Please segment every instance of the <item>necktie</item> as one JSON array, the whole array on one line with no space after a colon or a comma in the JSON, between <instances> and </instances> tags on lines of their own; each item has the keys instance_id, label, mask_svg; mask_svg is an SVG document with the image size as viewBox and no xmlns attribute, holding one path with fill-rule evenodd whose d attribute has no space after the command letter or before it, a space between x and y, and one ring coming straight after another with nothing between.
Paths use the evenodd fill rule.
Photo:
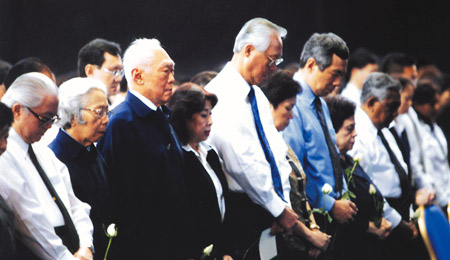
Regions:
<instances>
[{"instance_id":1,"label":"necktie","mask_svg":"<svg viewBox=\"0 0 450 260\"><path fill-rule=\"evenodd\" d=\"M280 174L278 169L272 152L264 131L260 118L255 95L254 88L250 85L250 91L248 95L254 117L254 121L255 125L262 148L263 148L266 159L269 163L271 168L271 174L275 190L279 197L285 202L283 191Z\"/></svg>"},{"instance_id":2,"label":"necktie","mask_svg":"<svg viewBox=\"0 0 450 260\"><path fill-rule=\"evenodd\" d=\"M340 159L335 146L334 142L332 140L326 124L325 118L321 102L319 97L316 97L314 103L317 114L319 120L324 134L331 159L334 175L336 185L334 190L339 194L341 194L343 187L343 171L340 163Z\"/></svg>"},{"instance_id":3,"label":"necktie","mask_svg":"<svg viewBox=\"0 0 450 260\"><path fill-rule=\"evenodd\" d=\"M29 151L28 149L29 156L31 160L38 172L62 214L64 219L65 225L67 229L67 234L59 234L58 229L56 232L63 242L63 243L69 250L73 255L79 248L79 237L73 222L68 212L61 199L58 195L56 191L48 178L48 177L40 165L33 150L31 145L29 145Z\"/></svg>"},{"instance_id":4,"label":"necktie","mask_svg":"<svg viewBox=\"0 0 450 260\"><path fill-rule=\"evenodd\" d=\"M407 164L408 170L408 179L412 186L413 185L412 172L410 168L410 149L409 142L407 138L407 135L406 130L403 130L399 137L396 130L394 127L389 128L389 129L395 139L398 146L399 147L405 162Z\"/></svg>"},{"instance_id":5,"label":"necktie","mask_svg":"<svg viewBox=\"0 0 450 260\"><path fill-rule=\"evenodd\" d=\"M175 133L172 127L169 122L169 119L170 115L167 106L166 109L168 110L164 110L163 107L158 107L157 112L161 114L164 119L163 122L164 122L164 126L166 130L170 135L171 141L168 145L167 148L169 150L172 148L176 150L181 159L182 157L182 151L181 146Z\"/></svg>"},{"instance_id":6,"label":"necktie","mask_svg":"<svg viewBox=\"0 0 450 260\"><path fill-rule=\"evenodd\" d=\"M378 130L378 134L381 139L382 142L386 149L398 175L400 180L400 184L402 192L402 197L408 196L409 192L409 187L408 176L390 147L384 135L381 130Z\"/></svg>"}]
</instances>

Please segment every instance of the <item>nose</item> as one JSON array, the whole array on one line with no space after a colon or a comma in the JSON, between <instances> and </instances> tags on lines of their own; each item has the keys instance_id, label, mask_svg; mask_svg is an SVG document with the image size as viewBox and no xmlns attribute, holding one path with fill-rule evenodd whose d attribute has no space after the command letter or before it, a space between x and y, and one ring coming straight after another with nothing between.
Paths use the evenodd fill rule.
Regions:
<instances>
[{"instance_id":1,"label":"nose","mask_svg":"<svg viewBox=\"0 0 450 260\"><path fill-rule=\"evenodd\" d=\"M102 124L106 124L105 125L109 123L109 118L107 113L102 119Z\"/></svg>"},{"instance_id":2,"label":"nose","mask_svg":"<svg viewBox=\"0 0 450 260\"><path fill-rule=\"evenodd\" d=\"M209 115L207 121L208 126L211 126L213 122L212 117L213 116Z\"/></svg>"},{"instance_id":3,"label":"nose","mask_svg":"<svg viewBox=\"0 0 450 260\"><path fill-rule=\"evenodd\" d=\"M175 79L174 75L174 71L170 73L168 82L170 83L174 83Z\"/></svg>"},{"instance_id":4,"label":"nose","mask_svg":"<svg viewBox=\"0 0 450 260\"><path fill-rule=\"evenodd\" d=\"M292 119L294 118L293 111L290 111L289 113L289 117L287 118Z\"/></svg>"}]
</instances>

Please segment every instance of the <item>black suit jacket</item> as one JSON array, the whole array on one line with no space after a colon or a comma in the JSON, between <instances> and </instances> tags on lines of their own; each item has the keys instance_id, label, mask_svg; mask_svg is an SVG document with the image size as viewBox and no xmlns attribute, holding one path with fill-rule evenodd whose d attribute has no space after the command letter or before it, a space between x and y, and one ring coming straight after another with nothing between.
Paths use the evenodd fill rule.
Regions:
<instances>
[{"instance_id":1,"label":"black suit jacket","mask_svg":"<svg viewBox=\"0 0 450 260\"><path fill-rule=\"evenodd\" d=\"M172 139L170 128L163 114L152 110L135 96L129 92L123 102L110 113L110 120L105 135L99 142L98 147L110 169L110 174L109 178L114 199L117 204L117 217L118 235L113 241L109 259L186 259L187 253L186 249L187 239L187 211L188 207L184 179L182 171L182 152L177 140Z\"/></svg>"},{"instance_id":2,"label":"black suit jacket","mask_svg":"<svg viewBox=\"0 0 450 260\"><path fill-rule=\"evenodd\" d=\"M214 183L206 170L193 152L183 151L184 155L184 172L189 205L190 205L190 219L193 229L191 233L190 246L191 256L197 259L201 256L203 249L210 244L214 244L215 251L225 251L223 242L224 231ZM207 161L219 179L222 187L226 205L224 206L227 210L228 185L217 154L212 148L207 155Z\"/></svg>"}]
</instances>

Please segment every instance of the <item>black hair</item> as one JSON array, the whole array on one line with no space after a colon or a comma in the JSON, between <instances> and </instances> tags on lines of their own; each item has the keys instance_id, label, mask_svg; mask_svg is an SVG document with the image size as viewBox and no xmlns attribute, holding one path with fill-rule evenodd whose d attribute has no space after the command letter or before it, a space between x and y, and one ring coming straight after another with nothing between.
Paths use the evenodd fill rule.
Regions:
<instances>
[{"instance_id":1,"label":"black hair","mask_svg":"<svg viewBox=\"0 0 450 260\"><path fill-rule=\"evenodd\" d=\"M19 61L12 66L9 71L4 81L5 87L7 90L11 84L20 76L26 73L33 72L42 72L46 70L52 73L52 70L39 59L40 58L34 57L28 57Z\"/></svg>"},{"instance_id":2,"label":"black hair","mask_svg":"<svg viewBox=\"0 0 450 260\"><path fill-rule=\"evenodd\" d=\"M0 85L4 83L6 76L11 68L12 66L11 64L5 61L1 60L0 61Z\"/></svg>"},{"instance_id":3,"label":"black hair","mask_svg":"<svg viewBox=\"0 0 450 260\"><path fill-rule=\"evenodd\" d=\"M299 83L294 80L290 72L283 70L278 70L270 75L267 81L263 82L260 86L261 89L268 99L271 104L272 104L274 108L277 108L279 104L285 100L296 96L301 90Z\"/></svg>"},{"instance_id":4,"label":"black hair","mask_svg":"<svg viewBox=\"0 0 450 260\"><path fill-rule=\"evenodd\" d=\"M0 102L0 128L2 128L6 126L11 126L13 121L13 114L11 109L3 103Z\"/></svg>"},{"instance_id":5,"label":"black hair","mask_svg":"<svg viewBox=\"0 0 450 260\"><path fill-rule=\"evenodd\" d=\"M105 39L98 38L91 41L85 45L81 48L78 54L78 75L81 77L86 77L85 70L86 65L89 64L100 66L104 63L104 52L108 53L114 56L121 56L121 49L118 43L105 40Z\"/></svg>"},{"instance_id":6,"label":"black hair","mask_svg":"<svg viewBox=\"0 0 450 260\"><path fill-rule=\"evenodd\" d=\"M340 96L332 96L330 95L324 98L328 106L333 126L336 132L341 128L345 120L353 116L354 116L356 107L355 103L344 97Z\"/></svg>"},{"instance_id":7,"label":"black hair","mask_svg":"<svg viewBox=\"0 0 450 260\"><path fill-rule=\"evenodd\" d=\"M190 81L191 82L198 84L200 86L205 86L219 73L215 71L202 71L193 76Z\"/></svg>"},{"instance_id":8,"label":"black hair","mask_svg":"<svg viewBox=\"0 0 450 260\"><path fill-rule=\"evenodd\" d=\"M435 100L435 97L438 92L437 91L431 84L425 83L419 83L415 89L412 101L413 101L413 105L433 104Z\"/></svg>"},{"instance_id":9,"label":"black hair","mask_svg":"<svg viewBox=\"0 0 450 260\"><path fill-rule=\"evenodd\" d=\"M416 60L411 56L407 54L394 52L395 53L390 53L384 56L380 63L380 71L388 74L397 73L402 73L404 69L404 67L409 67L415 65L416 65Z\"/></svg>"}]
</instances>

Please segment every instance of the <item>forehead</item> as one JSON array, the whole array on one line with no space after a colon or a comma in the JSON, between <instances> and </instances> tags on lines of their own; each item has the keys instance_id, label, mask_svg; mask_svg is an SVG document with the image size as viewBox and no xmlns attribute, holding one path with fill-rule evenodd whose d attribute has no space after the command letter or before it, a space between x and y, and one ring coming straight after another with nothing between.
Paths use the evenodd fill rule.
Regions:
<instances>
[{"instance_id":1,"label":"forehead","mask_svg":"<svg viewBox=\"0 0 450 260\"><path fill-rule=\"evenodd\" d=\"M276 34L275 32L270 35L270 44L266 51L267 54L271 56L271 55L280 57L281 55L282 57L283 46L282 42L281 37L279 37L277 33Z\"/></svg>"},{"instance_id":2,"label":"forehead","mask_svg":"<svg viewBox=\"0 0 450 260\"><path fill-rule=\"evenodd\" d=\"M107 52L104 52L104 61L102 65L109 66L122 66L122 61L120 56L115 56Z\"/></svg>"},{"instance_id":3,"label":"forehead","mask_svg":"<svg viewBox=\"0 0 450 260\"><path fill-rule=\"evenodd\" d=\"M335 54L333 54L332 58L332 62L330 66L326 68L326 70L339 71L346 71L347 65L347 60L344 60L340 58L340 57Z\"/></svg>"}]
</instances>

